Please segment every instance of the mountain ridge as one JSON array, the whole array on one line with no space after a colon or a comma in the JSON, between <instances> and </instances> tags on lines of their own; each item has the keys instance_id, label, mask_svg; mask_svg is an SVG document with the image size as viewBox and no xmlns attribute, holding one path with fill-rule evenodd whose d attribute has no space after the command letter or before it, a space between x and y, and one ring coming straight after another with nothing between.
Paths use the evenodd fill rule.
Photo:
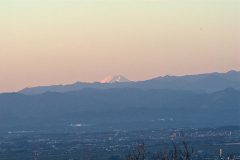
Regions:
<instances>
[{"instance_id":1,"label":"mountain ridge","mask_svg":"<svg viewBox=\"0 0 240 160\"><path fill-rule=\"evenodd\" d=\"M20 93L27 94L40 94L46 92L64 92L75 91L80 90L86 88L107 89L114 88L129 88L152 89L174 89L178 90L180 89L185 90L189 90L199 92L213 92L225 89L226 88L231 88L240 89L240 72L234 70L224 73L219 73L217 72L201 74L194 75L176 76L166 76L162 77L162 76L143 81L128 81L124 79L124 82L120 81L120 82L115 81L111 82L111 77L107 83L96 82L92 83L84 82L77 82L72 84L64 85L41 86L29 88L24 89L19 91Z\"/></svg>"}]
</instances>

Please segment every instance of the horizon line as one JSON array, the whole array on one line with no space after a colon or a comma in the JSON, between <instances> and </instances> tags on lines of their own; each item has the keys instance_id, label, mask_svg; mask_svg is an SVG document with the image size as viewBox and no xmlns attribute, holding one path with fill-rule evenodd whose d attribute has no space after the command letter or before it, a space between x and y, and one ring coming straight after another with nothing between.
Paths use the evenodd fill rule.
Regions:
<instances>
[{"instance_id":1,"label":"horizon line","mask_svg":"<svg viewBox=\"0 0 240 160\"><path fill-rule=\"evenodd\" d=\"M166 75L155 76L151 78L149 78L142 80L129 80L129 82L141 82L154 79L156 78L171 77L179 77L199 75L210 74L215 74L213 73L220 74L226 74L232 72L240 72L240 71L232 69L224 72L222 72L217 71L211 72L198 73L192 74L175 75L170 75L166 74ZM21 91L21 90L33 88L42 87L59 86L66 86L75 84L79 83L94 84L98 83L101 84L110 84L108 83L101 83L101 80L97 81L81 81L77 80L77 81L70 83L51 84L47 85L30 86L25 87L19 90L13 91L0 92L0 94L7 93L16 93ZM123 76L123 77L129 79L121 74L114 74L116 75L110 75L114 77L114 76L118 75ZM129 83L127 82L118 82L121 83ZM108 76L110 76L109 74Z\"/></svg>"}]
</instances>

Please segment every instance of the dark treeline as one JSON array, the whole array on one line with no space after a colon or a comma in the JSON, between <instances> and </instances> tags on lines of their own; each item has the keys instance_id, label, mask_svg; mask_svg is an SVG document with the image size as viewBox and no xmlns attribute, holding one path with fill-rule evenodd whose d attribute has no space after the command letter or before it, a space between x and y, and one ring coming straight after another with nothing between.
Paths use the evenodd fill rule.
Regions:
<instances>
[{"instance_id":1,"label":"dark treeline","mask_svg":"<svg viewBox=\"0 0 240 160\"><path fill-rule=\"evenodd\" d=\"M189 145L186 141L183 141L181 145L182 146L176 146L178 145L174 142L172 142L172 148L167 150L161 151L159 151L155 153L149 153L144 143L141 143L136 146L133 150L128 153L125 159L126 160L194 160L198 159L195 155L194 148ZM231 154L231 155L224 157L219 155L218 159L221 160L236 160L236 158L234 154Z\"/></svg>"}]
</instances>

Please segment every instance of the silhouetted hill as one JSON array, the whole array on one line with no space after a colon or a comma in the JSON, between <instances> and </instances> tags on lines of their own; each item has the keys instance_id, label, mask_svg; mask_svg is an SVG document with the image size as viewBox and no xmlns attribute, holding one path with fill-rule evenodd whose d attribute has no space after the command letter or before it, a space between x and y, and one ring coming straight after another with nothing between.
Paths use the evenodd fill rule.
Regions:
<instances>
[{"instance_id":1,"label":"silhouetted hill","mask_svg":"<svg viewBox=\"0 0 240 160\"><path fill-rule=\"evenodd\" d=\"M221 90L228 88L231 88L240 89L240 72L234 71L230 71L226 73L211 73L195 75L177 76L170 76L160 77L138 83L137 86L138 87L142 86L142 88L146 88L171 89L180 89L204 92L213 92Z\"/></svg>"},{"instance_id":2,"label":"silhouetted hill","mask_svg":"<svg viewBox=\"0 0 240 160\"><path fill-rule=\"evenodd\" d=\"M129 128L149 127L153 126L164 127L201 127L229 125L240 125L240 91L231 88L212 93L195 93L191 91L175 90L146 90L126 88L122 89L113 89L102 90L94 89L84 89L80 91L76 91L64 93L49 92L38 95L25 95L18 93L0 94L0 128L39 128L46 128L50 129L63 128L76 123L89 124L93 126L107 126Z\"/></svg>"},{"instance_id":3,"label":"silhouetted hill","mask_svg":"<svg viewBox=\"0 0 240 160\"><path fill-rule=\"evenodd\" d=\"M117 88L126 88L149 89L160 89L183 90L187 90L197 92L214 92L228 88L240 89L240 72L234 71L230 71L226 73L211 73L195 75L179 76L171 76L159 77L152 79L144 81L134 82L110 83L97 83L99 82L92 83L88 83L78 82L73 84L67 85L42 86L38 87L28 88L22 90L19 92L28 95L35 94L39 94L47 92L59 92L61 93L80 90L86 88L104 89Z\"/></svg>"}]
</instances>

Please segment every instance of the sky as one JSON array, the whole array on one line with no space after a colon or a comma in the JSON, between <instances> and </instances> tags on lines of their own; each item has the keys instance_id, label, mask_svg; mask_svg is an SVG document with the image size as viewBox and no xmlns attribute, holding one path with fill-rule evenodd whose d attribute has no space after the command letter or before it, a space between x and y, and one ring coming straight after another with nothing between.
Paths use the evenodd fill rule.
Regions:
<instances>
[{"instance_id":1,"label":"sky","mask_svg":"<svg viewBox=\"0 0 240 160\"><path fill-rule=\"evenodd\" d=\"M225 72L231 70L240 70L240 0L234 0L0 0L0 92L12 92L27 87L57 84L66 84L78 81L91 82L98 81L108 75L121 74L131 80L142 80L165 75L178 75L195 74L209 72Z\"/></svg>"}]
</instances>

